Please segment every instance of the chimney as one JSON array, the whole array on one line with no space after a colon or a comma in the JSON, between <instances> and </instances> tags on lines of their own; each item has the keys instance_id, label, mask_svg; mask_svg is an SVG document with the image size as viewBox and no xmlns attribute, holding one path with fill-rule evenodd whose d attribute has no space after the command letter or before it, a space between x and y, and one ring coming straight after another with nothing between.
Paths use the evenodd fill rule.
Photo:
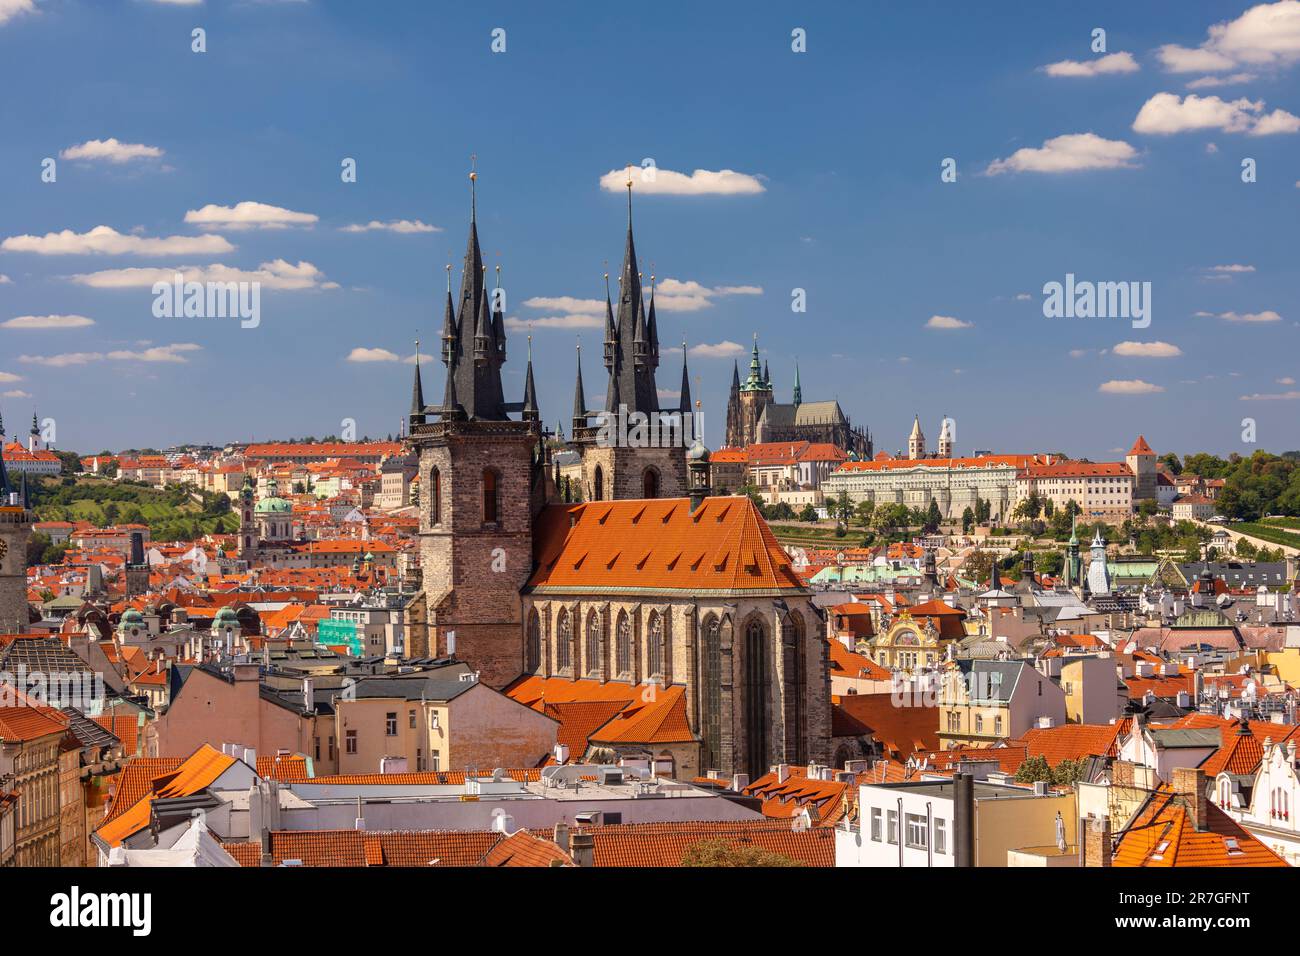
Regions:
<instances>
[{"instance_id":1,"label":"chimney","mask_svg":"<svg viewBox=\"0 0 1300 956\"><path fill-rule=\"evenodd\" d=\"M570 855L578 867L594 867L594 837L592 833L580 830L571 835L570 845L571 849Z\"/></svg>"},{"instance_id":2,"label":"chimney","mask_svg":"<svg viewBox=\"0 0 1300 956\"><path fill-rule=\"evenodd\" d=\"M749 784L749 775L738 773L733 776L731 785L731 789L735 792L739 793L744 791Z\"/></svg>"},{"instance_id":3,"label":"chimney","mask_svg":"<svg viewBox=\"0 0 1300 956\"><path fill-rule=\"evenodd\" d=\"M975 866L974 853L975 819L974 779L970 774L959 772L954 774L954 819L953 823L954 853L954 865L958 867L971 867Z\"/></svg>"},{"instance_id":4,"label":"chimney","mask_svg":"<svg viewBox=\"0 0 1300 956\"><path fill-rule=\"evenodd\" d=\"M790 772L790 767L785 762L777 765L775 769L778 783L784 783L789 778Z\"/></svg>"},{"instance_id":5,"label":"chimney","mask_svg":"<svg viewBox=\"0 0 1300 956\"><path fill-rule=\"evenodd\" d=\"M559 822L554 825L553 840L565 853L569 853L570 843L570 832L568 824L564 822Z\"/></svg>"},{"instance_id":6,"label":"chimney","mask_svg":"<svg viewBox=\"0 0 1300 956\"><path fill-rule=\"evenodd\" d=\"M1174 768L1172 786L1174 792L1185 804L1197 831L1202 832L1206 830L1207 824L1208 804L1206 778L1199 768L1191 767L1187 768Z\"/></svg>"},{"instance_id":7,"label":"chimney","mask_svg":"<svg viewBox=\"0 0 1300 956\"><path fill-rule=\"evenodd\" d=\"M363 814L363 808L362 797L358 795L356 799L356 808L355 829L363 832L366 828L366 823Z\"/></svg>"},{"instance_id":8,"label":"chimney","mask_svg":"<svg viewBox=\"0 0 1300 956\"><path fill-rule=\"evenodd\" d=\"M1097 818L1090 815L1086 821L1086 827L1083 866L1088 867L1112 867L1112 848L1110 822L1108 818Z\"/></svg>"}]
</instances>

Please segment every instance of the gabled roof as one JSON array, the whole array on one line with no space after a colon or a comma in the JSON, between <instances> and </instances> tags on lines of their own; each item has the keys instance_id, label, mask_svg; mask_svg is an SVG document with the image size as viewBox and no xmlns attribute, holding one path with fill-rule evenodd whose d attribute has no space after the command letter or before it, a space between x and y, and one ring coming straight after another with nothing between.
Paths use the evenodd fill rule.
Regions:
<instances>
[{"instance_id":1,"label":"gabled roof","mask_svg":"<svg viewBox=\"0 0 1300 956\"><path fill-rule=\"evenodd\" d=\"M719 594L754 592L807 593L785 552L749 497L709 497L692 513L688 499L640 499L547 506L535 523L534 556L537 567L528 584L531 589L546 592L675 592Z\"/></svg>"},{"instance_id":2,"label":"gabled roof","mask_svg":"<svg viewBox=\"0 0 1300 956\"><path fill-rule=\"evenodd\" d=\"M1131 449L1127 452L1127 456L1142 455L1153 455L1155 454L1143 436L1140 434Z\"/></svg>"},{"instance_id":3,"label":"gabled roof","mask_svg":"<svg viewBox=\"0 0 1300 956\"><path fill-rule=\"evenodd\" d=\"M1287 865L1283 860L1213 803L1206 805L1206 829L1197 832L1185 798L1176 794L1168 784L1162 784L1150 797L1133 822L1121 835L1111 859L1115 867L1275 867Z\"/></svg>"}]
</instances>

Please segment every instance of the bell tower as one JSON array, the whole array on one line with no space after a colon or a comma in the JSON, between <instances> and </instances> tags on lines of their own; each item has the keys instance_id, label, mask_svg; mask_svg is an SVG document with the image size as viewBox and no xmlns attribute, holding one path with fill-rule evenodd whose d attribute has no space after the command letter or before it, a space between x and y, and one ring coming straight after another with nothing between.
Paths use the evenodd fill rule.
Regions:
<instances>
[{"instance_id":1,"label":"bell tower","mask_svg":"<svg viewBox=\"0 0 1300 956\"><path fill-rule=\"evenodd\" d=\"M409 652L412 656L454 656L476 668L483 682L499 689L524 671L521 591L532 572L532 521L547 495L541 436L530 357L524 402L504 403L500 370L505 361L504 317L489 301L476 225L476 172L471 173L472 209L458 311L448 288L442 337L442 360L447 369L443 404L411 410L410 440L418 456L421 487L419 538L422 591L412 604ZM521 413L523 420L510 419L511 412Z\"/></svg>"}]
</instances>

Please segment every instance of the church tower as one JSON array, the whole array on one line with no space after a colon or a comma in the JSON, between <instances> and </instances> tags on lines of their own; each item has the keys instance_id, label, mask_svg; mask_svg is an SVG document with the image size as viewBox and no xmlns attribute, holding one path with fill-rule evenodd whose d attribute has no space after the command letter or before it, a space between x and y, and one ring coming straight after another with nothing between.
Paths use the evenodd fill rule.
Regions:
<instances>
[{"instance_id":1,"label":"church tower","mask_svg":"<svg viewBox=\"0 0 1300 956\"><path fill-rule=\"evenodd\" d=\"M919 416L916 416L909 436L908 445L908 459L913 460L922 459L926 457L925 445L925 437L919 424Z\"/></svg>"},{"instance_id":2,"label":"church tower","mask_svg":"<svg viewBox=\"0 0 1300 956\"><path fill-rule=\"evenodd\" d=\"M251 475L246 472L239 496L240 516L238 555L241 560L251 562L256 559L260 545L259 532L254 516L255 496Z\"/></svg>"},{"instance_id":3,"label":"church tower","mask_svg":"<svg viewBox=\"0 0 1300 956\"><path fill-rule=\"evenodd\" d=\"M1135 477L1133 497L1135 501L1157 498L1157 456L1141 434L1126 455L1126 464Z\"/></svg>"},{"instance_id":4,"label":"church tower","mask_svg":"<svg viewBox=\"0 0 1300 956\"><path fill-rule=\"evenodd\" d=\"M521 592L532 570L532 521L547 497L540 424L529 361L525 402L505 403L500 370L506 359L504 316L487 288L476 222L476 172L471 172L471 218L458 304L453 303L449 282L442 334L442 360L447 369L443 404L411 410L410 439L418 456L421 487L419 538L422 590L410 604L408 653L414 656L454 656L476 668L484 682L499 689L524 671ZM412 394L422 397L418 370ZM523 420L510 419L509 413L522 413Z\"/></svg>"},{"instance_id":5,"label":"church tower","mask_svg":"<svg viewBox=\"0 0 1300 956\"><path fill-rule=\"evenodd\" d=\"M628 220L624 258L618 281L619 304L615 315L606 275L606 304L604 363L608 374L604 409L596 413L597 426L588 426L575 406L573 440L582 457L582 493L584 501L685 497L688 491L681 408L660 408L655 375L660 353L653 284L647 313L633 235L631 195L632 180L628 182Z\"/></svg>"},{"instance_id":6,"label":"church tower","mask_svg":"<svg viewBox=\"0 0 1300 956\"><path fill-rule=\"evenodd\" d=\"M29 625L29 606L27 600L27 545L31 534L34 516L28 508L25 493L12 485L0 450L0 627L10 633L26 632Z\"/></svg>"},{"instance_id":7,"label":"church tower","mask_svg":"<svg viewBox=\"0 0 1300 956\"><path fill-rule=\"evenodd\" d=\"M953 457L954 445L951 429L952 420L946 416L942 419L941 431L938 440L937 454L940 459L949 459Z\"/></svg>"}]
</instances>

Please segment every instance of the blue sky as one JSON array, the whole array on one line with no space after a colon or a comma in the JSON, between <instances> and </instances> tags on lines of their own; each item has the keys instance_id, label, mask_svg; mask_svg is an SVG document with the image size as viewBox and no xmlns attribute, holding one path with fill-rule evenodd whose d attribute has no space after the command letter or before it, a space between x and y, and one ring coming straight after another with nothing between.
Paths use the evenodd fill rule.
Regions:
<instances>
[{"instance_id":1,"label":"blue sky","mask_svg":"<svg viewBox=\"0 0 1300 956\"><path fill-rule=\"evenodd\" d=\"M0 0L0 276L0 403L11 431L36 412L57 422L58 446L79 450L336 433L346 417L372 437L395 432L409 401L412 338L435 351L448 257L460 265L468 216L468 157L478 154L480 230L487 262L502 265L512 325L506 394L521 398L528 323L545 420L569 425L575 340L583 339L588 398L604 390L599 337L576 300L602 298L604 260L615 274L623 246L625 195L600 186L605 174L651 157L665 185L634 188L636 232L643 271L680 283L661 311L661 390L678 388L681 356L666 349L687 337L694 395L703 399L708 442L719 444L733 353L757 331L781 400L788 401L797 356L806 400L834 398L889 451L904 447L914 412L933 437L945 413L957 421L957 450L1056 451L1102 459L1143 432L1159 453L1300 448L1300 269L1296 255L1300 200L1300 3L1038 4L1013 10L954 4L691 4L555 5L120 0ZM221 266L250 273L276 261L262 297L260 326L245 330L232 318L154 318L152 289L119 271ZM1152 325L1138 330L1121 318L1044 318L1042 285L1070 274L1086 280L1152 282ZM266 229L265 214L230 218L246 202L304 215L308 222ZM442 365L424 364L426 393L441 395ZM693 172L733 170L721 194ZM1243 417L1256 419L1258 445L1242 444ZM192 28L206 30L207 53L191 53ZM57 182L41 182L43 158L57 159ZM791 52L792 29L806 29L807 53ZM357 160L357 182L340 181L343 158ZM807 312L791 312L792 289L806 289ZM941 161L956 159L957 182L941 182ZM407 221L418 231L346 226ZM1106 53L1091 51L1093 28L1106 29ZM492 53L493 29L505 29L506 52ZM1241 182L1244 158L1255 160L1256 182Z\"/></svg>"}]
</instances>

